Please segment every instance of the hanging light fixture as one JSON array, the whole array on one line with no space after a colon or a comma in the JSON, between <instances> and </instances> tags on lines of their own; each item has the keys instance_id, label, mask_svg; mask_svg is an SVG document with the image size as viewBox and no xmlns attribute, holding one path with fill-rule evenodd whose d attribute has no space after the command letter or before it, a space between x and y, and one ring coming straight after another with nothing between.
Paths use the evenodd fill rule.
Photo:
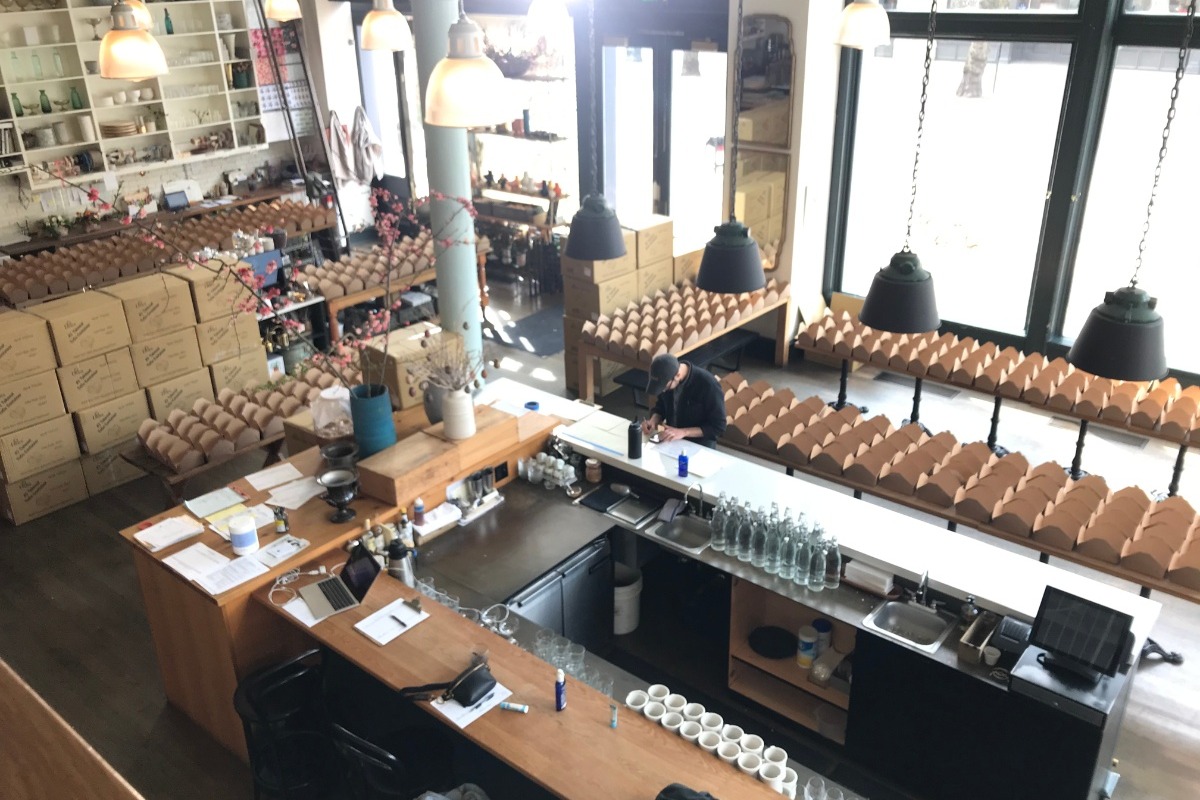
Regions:
<instances>
[{"instance_id":1,"label":"hanging light fixture","mask_svg":"<svg viewBox=\"0 0 1200 800\"><path fill-rule=\"evenodd\" d=\"M887 12L876 0L852 0L842 10L839 22L838 31L835 41L839 45L861 50L872 49L877 46L887 43L891 38L890 23Z\"/></svg>"},{"instance_id":2,"label":"hanging light fixture","mask_svg":"<svg viewBox=\"0 0 1200 800\"><path fill-rule=\"evenodd\" d=\"M411 30L406 17L392 6L391 0L374 0L373 9L366 14L362 24L361 45L363 50L407 51L413 49L413 39Z\"/></svg>"},{"instance_id":3,"label":"hanging light fixture","mask_svg":"<svg viewBox=\"0 0 1200 800\"><path fill-rule=\"evenodd\" d=\"M112 26L101 41L98 58L101 76L105 78L136 81L164 75L168 70L164 53L157 41L144 29L139 27L133 8L125 2L116 2L110 10Z\"/></svg>"},{"instance_id":4,"label":"hanging light fixture","mask_svg":"<svg viewBox=\"0 0 1200 800\"><path fill-rule=\"evenodd\" d=\"M301 18L301 12L298 0L265 0L264 12L267 19L279 22L285 22L295 20Z\"/></svg>"},{"instance_id":5,"label":"hanging light fixture","mask_svg":"<svg viewBox=\"0 0 1200 800\"><path fill-rule=\"evenodd\" d=\"M738 122L742 93L742 64L743 0L738 0L736 27L735 66L731 147L727 149L727 162L732 164L728 199L729 221L714 228L715 236L706 246L696 278L696 287L710 292L734 294L755 291L764 287L765 280L758 243L750 237L750 230L736 219L735 211L739 133Z\"/></svg>"},{"instance_id":6,"label":"hanging light fixture","mask_svg":"<svg viewBox=\"0 0 1200 800\"><path fill-rule=\"evenodd\" d=\"M124 0L126 4L130 6L133 12L136 21L139 27L148 31L152 28L153 22L149 10L141 0Z\"/></svg>"},{"instance_id":7,"label":"hanging light fixture","mask_svg":"<svg viewBox=\"0 0 1200 800\"><path fill-rule=\"evenodd\" d=\"M876 274L859 314L862 323L878 330L899 333L921 333L936 330L941 322L937 310L932 276L923 268L917 255L909 249L917 189L917 179L932 57L938 0L933 0L930 10L912 178L911 194L904 243L901 251L893 255L890 263Z\"/></svg>"},{"instance_id":8,"label":"hanging light fixture","mask_svg":"<svg viewBox=\"0 0 1200 800\"><path fill-rule=\"evenodd\" d=\"M600 190L599 165L597 139L600 133L597 121L598 87L593 79L591 89L591 145L590 176L593 193L584 198L579 210L572 219L565 255L578 260L607 260L623 257L627 252L620 224L615 213ZM589 43L588 54L589 64L594 66L595 46L595 24L594 20L595 0L591 0L588 7Z\"/></svg>"},{"instance_id":9,"label":"hanging light fixture","mask_svg":"<svg viewBox=\"0 0 1200 800\"><path fill-rule=\"evenodd\" d=\"M1147 242L1153 208L1155 203L1182 80L1187 69L1194 26L1197 0L1190 0L1186 13L1185 33L1179 50L1177 66L1144 223L1133 272L1128 286L1106 293L1104 302L1091 311L1066 357L1071 364L1094 375L1119 380L1144 381L1160 379L1168 373L1164 341L1164 322L1156 309L1157 299L1138 287L1138 279Z\"/></svg>"},{"instance_id":10,"label":"hanging light fixture","mask_svg":"<svg viewBox=\"0 0 1200 800\"><path fill-rule=\"evenodd\" d=\"M465 128L496 124L505 117L503 101L507 93L503 76L498 66L485 54L482 29L466 16L460 0L459 5L459 19L449 28L449 46L447 55L438 62L429 77L425 98L425 123L442 127Z\"/></svg>"}]
</instances>

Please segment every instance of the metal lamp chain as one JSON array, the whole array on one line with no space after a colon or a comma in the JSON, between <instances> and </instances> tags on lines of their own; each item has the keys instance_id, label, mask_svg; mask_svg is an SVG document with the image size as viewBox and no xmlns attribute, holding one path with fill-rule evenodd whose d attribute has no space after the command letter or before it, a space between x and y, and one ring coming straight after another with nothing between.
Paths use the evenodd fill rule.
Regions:
<instances>
[{"instance_id":1,"label":"metal lamp chain","mask_svg":"<svg viewBox=\"0 0 1200 800\"><path fill-rule=\"evenodd\" d=\"M590 125L592 133L590 140L591 193L600 195L598 169L599 171L597 139L601 136L597 126L597 114L599 83L596 79L595 58L596 53L595 34L595 0L591 0L588 5L588 57L591 63L591 90Z\"/></svg>"},{"instance_id":2,"label":"metal lamp chain","mask_svg":"<svg viewBox=\"0 0 1200 800\"><path fill-rule=\"evenodd\" d=\"M912 175L911 194L903 248L904 252L910 252L910 241L917 191L917 183L919 162L921 150L932 59L932 51L936 26L937 0L932 1L928 24L923 77Z\"/></svg>"},{"instance_id":3,"label":"metal lamp chain","mask_svg":"<svg viewBox=\"0 0 1200 800\"><path fill-rule=\"evenodd\" d=\"M1193 35L1197 0L1191 0L1187 9L1186 26L1184 38L1179 50L1178 63L1172 88L1166 122L1162 132L1160 148L1144 222L1133 274L1130 281L1130 287L1136 287L1149 232L1151 218L1158 190L1172 124L1176 114L1176 106L1182 80L1186 71L1190 53L1189 45Z\"/></svg>"},{"instance_id":4,"label":"metal lamp chain","mask_svg":"<svg viewBox=\"0 0 1200 800\"><path fill-rule=\"evenodd\" d=\"M734 123L732 127L731 147L727 151L727 157L732 159L732 164L729 194L729 221L733 222L736 218L735 212L739 138L740 107L742 95L742 51L743 29L743 0L738 0L736 27L734 84L733 105Z\"/></svg>"}]
</instances>

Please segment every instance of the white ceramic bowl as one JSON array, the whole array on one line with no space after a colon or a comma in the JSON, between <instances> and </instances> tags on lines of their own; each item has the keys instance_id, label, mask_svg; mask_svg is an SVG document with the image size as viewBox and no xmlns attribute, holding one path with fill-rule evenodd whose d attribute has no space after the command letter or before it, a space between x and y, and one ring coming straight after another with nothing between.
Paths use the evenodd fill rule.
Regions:
<instances>
[{"instance_id":1,"label":"white ceramic bowl","mask_svg":"<svg viewBox=\"0 0 1200 800\"><path fill-rule=\"evenodd\" d=\"M740 745L739 747L736 742L724 741L717 747L717 754L724 762L735 765L741 753Z\"/></svg>"},{"instance_id":2,"label":"white ceramic bowl","mask_svg":"<svg viewBox=\"0 0 1200 800\"><path fill-rule=\"evenodd\" d=\"M715 712L706 712L699 720L704 730L709 731L720 732L724 725L723 717Z\"/></svg>"},{"instance_id":3,"label":"white ceramic bowl","mask_svg":"<svg viewBox=\"0 0 1200 800\"><path fill-rule=\"evenodd\" d=\"M663 717L666 712L665 706L661 703L652 701L647 703L641 711L647 718L657 722Z\"/></svg>"},{"instance_id":4,"label":"white ceramic bowl","mask_svg":"<svg viewBox=\"0 0 1200 800\"><path fill-rule=\"evenodd\" d=\"M630 709L636 711L641 712L649 701L649 696L645 691L639 690L633 690L625 697L625 705Z\"/></svg>"},{"instance_id":5,"label":"white ceramic bowl","mask_svg":"<svg viewBox=\"0 0 1200 800\"><path fill-rule=\"evenodd\" d=\"M682 715L677 712L668 711L660 719L661 724L670 731L677 732L684 721Z\"/></svg>"},{"instance_id":6,"label":"white ceramic bowl","mask_svg":"<svg viewBox=\"0 0 1200 800\"><path fill-rule=\"evenodd\" d=\"M685 720L679 728L678 732L684 739L691 742L695 742L702 732L702 728L699 723L693 720Z\"/></svg>"}]
</instances>

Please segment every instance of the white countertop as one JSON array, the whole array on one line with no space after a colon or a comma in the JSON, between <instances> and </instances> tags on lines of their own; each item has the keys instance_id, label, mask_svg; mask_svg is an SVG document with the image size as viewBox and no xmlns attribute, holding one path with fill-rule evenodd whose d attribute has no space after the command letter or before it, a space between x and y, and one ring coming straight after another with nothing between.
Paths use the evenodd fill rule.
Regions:
<instances>
[{"instance_id":1,"label":"white countertop","mask_svg":"<svg viewBox=\"0 0 1200 800\"><path fill-rule=\"evenodd\" d=\"M664 458L648 442L643 448L643 457L635 461L572 435L572 429L593 430L629 422L600 410L588 418L589 426L564 426L555 431L580 452L680 493L696 483L702 484L705 500L713 504L721 492L742 502L749 500L753 507L767 506L774 501L823 525L826 532L837 537L842 553L915 582L928 570L930 588L958 597L974 595L978 604L990 610L1031 620L1036 616L1045 587L1049 585L1131 615L1138 648L1149 634L1162 607L1158 602L1024 556L860 500L830 488L792 477L726 452L708 450L720 468L707 477L678 478L674 462Z\"/></svg>"}]
</instances>

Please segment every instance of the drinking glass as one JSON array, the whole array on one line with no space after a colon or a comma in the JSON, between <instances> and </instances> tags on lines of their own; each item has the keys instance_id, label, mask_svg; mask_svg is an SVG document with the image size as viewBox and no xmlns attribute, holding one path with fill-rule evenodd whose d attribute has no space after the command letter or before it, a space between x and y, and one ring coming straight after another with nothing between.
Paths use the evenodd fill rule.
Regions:
<instances>
[{"instance_id":1,"label":"drinking glass","mask_svg":"<svg viewBox=\"0 0 1200 800\"><path fill-rule=\"evenodd\" d=\"M440 598L444 605L456 612L460 610L460 597L446 593L442 593L442 597Z\"/></svg>"},{"instance_id":2,"label":"drinking glass","mask_svg":"<svg viewBox=\"0 0 1200 800\"><path fill-rule=\"evenodd\" d=\"M483 619L486 625L494 632L499 634L501 625L509 616L509 610L507 606L503 604L494 604L483 611Z\"/></svg>"},{"instance_id":3,"label":"drinking glass","mask_svg":"<svg viewBox=\"0 0 1200 800\"><path fill-rule=\"evenodd\" d=\"M586 654L586 649L582 644L572 643L567 647L565 671L572 675L578 677L584 668L584 662Z\"/></svg>"},{"instance_id":4,"label":"drinking glass","mask_svg":"<svg viewBox=\"0 0 1200 800\"><path fill-rule=\"evenodd\" d=\"M840 789L834 788L827 789L826 800L845 800L844 794Z\"/></svg>"},{"instance_id":5,"label":"drinking glass","mask_svg":"<svg viewBox=\"0 0 1200 800\"><path fill-rule=\"evenodd\" d=\"M477 609L463 607L459 607L459 613L466 619L477 624L481 624L481 612Z\"/></svg>"},{"instance_id":6,"label":"drinking glass","mask_svg":"<svg viewBox=\"0 0 1200 800\"><path fill-rule=\"evenodd\" d=\"M571 644L570 640L561 636L555 636L552 645L552 655L551 664L556 667L566 669L568 657L568 650Z\"/></svg>"},{"instance_id":7,"label":"drinking glass","mask_svg":"<svg viewBox=\"0 0 1200 800\"><path fill-rule=\"evenodd\" d=\"M804 796L805 800L828 800L826 787L823 779L819 777L814 776L807 781L804 788Z\"/></svg>"},{"instance_id":8,"label":"drinking glass","mask_svg":"<svg viewBox=\"0 0 1200 800\"><path fill-rule=\"evenodd\" d=\"M509 639L513 639L519 627L519 618L515 615L509 614L506 618L499 623L496 630L498 634Z\"/></svg>"},{"instance_id":9,"label":"drinking glass","mask_svg":"<svg viewBox=\"0 0 1200 800\"><path fill-rule=\"evenodd\" d=\"M553 631L547 628L541 628L535 633L534 640L534 654L538 657L547 662L551 661L553 654L553 645L555 634Z\"/></svg>"},{"instance_id":10,"label":"drinking glass","mask_svg":"<svg viewBox=\"0 0 1200 800\"><path fill-rule=\"evenodd\" d=\"M431 598L436 596L436 591L434 580L428 577L417 579L417 587L421 594Z\"/></svg>"},{"instance_id":11,"label":"drinking glass","mask_svg":"<svg viewBox=\"0 0 1200 800\"><path fill-rule=\"evenodd\" d=\"M599 672L596 682L595 687L599 692L607 697L612 698L614 689L614 679L612 675L603 672Z\"/></svg>"},{"instance_id":12,"label":"drinking glass","mask_svg":"<svg viewBox=\"0 0 1200 800\"><path fill-rule=\"evenodd\" d=\"M599 679L599 671L597 668L590 666L585 666L578 676L580 680L591 688L595 688Z\"/></svg>"}]
</instances>

